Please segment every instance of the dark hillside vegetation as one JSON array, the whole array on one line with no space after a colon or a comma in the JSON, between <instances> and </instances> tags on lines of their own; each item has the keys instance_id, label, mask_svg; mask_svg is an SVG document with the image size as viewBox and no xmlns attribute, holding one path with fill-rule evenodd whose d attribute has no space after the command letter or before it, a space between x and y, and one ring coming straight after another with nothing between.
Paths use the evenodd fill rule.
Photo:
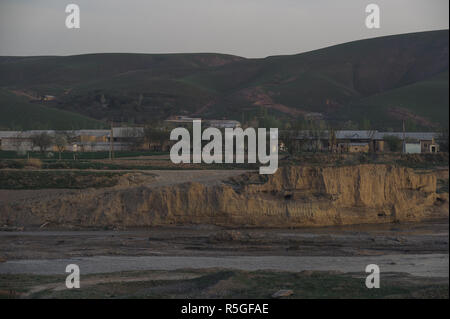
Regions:
<instances>
[{"instance_id":1,"label":"dark hillside vegetation","mask_svg":"<svg viewBox=\"0 0 450 319\"><path fill-rule=\"evenodd\" d=\"M356 41L296 55L274 56L261 59L247 59L235 56L216 54L96 54L61 57L0 57L0 86L19 95L38 100L41 95L56 95L56 100L42 103L51 108L75 112L103 122L111 120L128 123L146 123L167 118L172 115L195 115L204 118L226 118L240 120L252 119L261 107L267 109L270 115L280 119L290 119L304 117L313 111L338 127L351 120L357 127L369 120L374 128L400 130L402 120L408 120L416 130L437 130L448 127L448 30L397 35Z\"/></svg>"}]
</instances>

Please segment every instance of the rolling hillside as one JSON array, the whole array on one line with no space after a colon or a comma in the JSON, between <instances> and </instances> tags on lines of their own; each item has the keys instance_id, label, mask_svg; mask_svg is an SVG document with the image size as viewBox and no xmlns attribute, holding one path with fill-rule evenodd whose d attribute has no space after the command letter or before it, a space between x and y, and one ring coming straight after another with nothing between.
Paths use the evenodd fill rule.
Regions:
<instances>
[{"instance_id":1,"label":"rolling hillside","mask_svg":"<svg viewBox=\"0 0 450 319\"><path fill-rule=\"evenodd\" d=\"M98 54L63 57L0 57L0 88L33 96L49 94L57 96L56 101L46 103L45 107L78 113L102 121L111 120L125 122L145 123L177 114L197 115L206 118L230 118L239 120L252 117L262 107L280 119L302 117L311 112L319 112L328 120L338 126L350 120L357 124L367 120L377 129L398 129L403 118L419 129L437 129L448 126L448 30L407 34L357 41L296 55L267 57L263 59L247 59L235 56L216 54Z\"/></svg>"},{"instance_id":2,"label":"rolling hillside","mask_svg":"<svg viewBox=\"0 0 450 319\"><path fill-rule=\"evenodd\" d=\"M96 128L104 128L105 124L101 122L76 113L56 109L28 102L26 98L17 96L3 89L0 89L0 130L6 130L10 129L15 130L52 129L61 130L69 129Z\"/></svg>"}]
</instances>

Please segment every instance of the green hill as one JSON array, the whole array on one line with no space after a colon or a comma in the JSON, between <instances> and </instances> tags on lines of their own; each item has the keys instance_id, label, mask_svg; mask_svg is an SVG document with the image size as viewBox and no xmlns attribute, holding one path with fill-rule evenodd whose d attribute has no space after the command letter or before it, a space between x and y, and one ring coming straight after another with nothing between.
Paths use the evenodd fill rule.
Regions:
<instances>
[{"instance_id":1,"label":"green hill","mask_svg":"<svg viewBox=\"0 0 450 319\"><path fill-rule=\"evenodd\" d=\"M445 71L431 78L398 88L370 96L360 100L350 107L348 118L356 118L364 116L371 119L376 126L386 125L394 126L404 115L415 127L448 127L449 111L449 72Z\"/></svg>"},{"instance_id":2,"label":"green hill","mask_svg":"<svg viewBox=\"0 0 450 319\"><path fill-rule=\"evenodd\" d=\"M26 130L39 129L58 129L56 130L91 128L103 128L105 125L101 122L76 113L64 111L28 102L26 98L17 96L3 89L0 89L0 129Z\"/></svg>"},{"instance_id":3,"label":"green hill","mask_svg":"<svg viewBox=\"0 0 450 319\"><path fill-rule=\"evenodd\" d=\"M240 97L238 93L245 90L248 101L269 106L279 104L305 112L321 112L329 119L342 122L351 119L358 123L366 117L376 116L378 125L389 124L399 125L399 118L392 115L387 106L398 104L413 114L405 114L406 119L415 120L412 115L416 114L434 124L448 126L448 120L438 114L448 114L448 72L448 30L391 36L353 42L292 56L279 56L258 60L243 60L230 65L189 76L188 80L199 85L218 88L221 92L229 96ZM367 111L366 104L373 106L374 114L363 114ZM236 104L245 105L245 101L234 98ZM440 74L444 75L437 81L432 79ZM415 91L414 83L423 89ZM258 96L247 97L256 91ZM433 103L432 115L429 103ZM419 121L418 126L427 121ZM385 98L374 98L381 95Z\"/></svg>"},{"instance_id":4,"label":"green hill","mask_svg":"<svg viewBox=\"0 0 450 319\"><path fill-rule=\"evenodd\" d=\"M62 57L0 57L0 87L38 95L52 94L57 97L56 101L48 102L44 106L79 113L101 121L111 120L125 122L146 123L178 114L196 115L205 118L215 118L248 119L262 107L267 108L270 113L280 118L302 117L311 112L321 113L325 119L339 126L350 120L355 123L370 121L377 129L399 128L403 118L419 129L436 129L448 126L448 30L397 35L351 42L301 54L253 59L217 54L100 54Z\"/></svg>"}]
</instances>

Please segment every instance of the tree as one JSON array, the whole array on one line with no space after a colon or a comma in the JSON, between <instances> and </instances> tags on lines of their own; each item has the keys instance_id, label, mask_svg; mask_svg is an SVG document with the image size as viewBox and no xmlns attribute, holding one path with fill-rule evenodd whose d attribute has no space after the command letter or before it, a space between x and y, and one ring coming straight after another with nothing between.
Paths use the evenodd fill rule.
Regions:
<instances>
[{"instance_id":1,"label":"tree","mask_svg":"<svg viewBox=\"0 0 450 319\"><path fill-rule=\"evenodd\" d=\"M417 131L417 126L416 122L412 121L414 120L408 119L407 118L405 125L406 132L407 131L413 132Z\"/></svg>"},{"instance_id":2,"label":"tree","mask_svg":"<svg viewBox=\"0 0 450 319\"><path fill-rule=\"evenodd\" d=\"M127 139L128 142L129 140L131 150L137 150L140 148L144 141L144 137L142 132L139 128L133 127L129 128L127 128L122 130L123 137Z\"/></svg>"},{"instance_id":3,"label":"tree","mask_svg":"<svg viewBox=\"0 0 450 319\"><path fill-rule=\"evenodd\" d=\"M31 140L33 147L37 147L39 148L41 153L42 153L53 144L53 139L48 133L44 132L43 133L37 134L31 136Z\"/></svg>"},{"instance_id":4,"label":"tree","mask_svg":"<svg viewBox=\"0 0 450 319\"><path fill-rule=\"evenodd\" d=\"M146 127L144 130L144 136L145 144L146 142L150 148L150 144L154 144L158 145L160 150L163 148L165 142L169 140L169 133L165 128L157 127Z\"/></svg>"},{"instance_id":5,"label":"tree","mask_svg":"<svg viewBox=\"0 0 450 319\"><path fill-rule=\"evenodd\" d=\"M329 128L328 132L329 134L329 150L330 152L334 152L337 148L337 140L335 130L333 128Z\"/></svg>"},{"instance_id":6,"label":"tree","mask_svg":"<svg viewBox=\"0 0 450 319\"><path fill-rule=\"evenodd\" d=\"M290 155L294 155L297 153L296 140L297 136L295 136L296 133L292 131L287 130L280 132L280 133L279 137L286 150Z\"/></svg>"},{"instance_id":7,"label":"tree","mask_svg":"<svg viewBox=\"0 0 450 319\"><path fill-rule=\"evenodd\" d=\"M13 136L12 141L12 145L16 151L16 152L20 152L22 150L23 136L23 132L21 131L17 133L17 134Z\"/></svg>"},{"instance_id":8,"label":"tree","mask_svg":"<svg viewBox=\"0 0 450 319\"><path fill-rule=\"evenodd\" d=\"M67 144L71 144L77 142L78 137L75 131L63 131L65 132L61 132L61 136L62 134L65 138L67 142Z\"/></svg>"},{"instance_id":9,"label":"tree","mask_svg":"<svg viewBox=\"0 0 450 319\"><path fill-rule=\"evenodd\" d=\"M439 135L436 139L437 143L439 144L439 148L441 152L449 152L449 134L448 129L444 129Z\"/></svg>"},{"instance_id":10,"label":"tree","mask_svg":"<svg viewBox=\"0 0 450 319\"><path fill-rule=\"evenodd\" d=\"M65 149L67 145L67 140L66 136L61 134L57 134L55 137L54 142L56 146L59 153L59 160L61 160L61 154Z\"/></svg>"},{"instance_id":11,"label":"tree","mask_svg":"<svg viewBox=\"0 0 450 319\"><path fill-rule=\"evenodd\" d=\"M371 123L369 119L365 118L362 121L361 128L364 130L370 130L371 128Z\"/></svg>"},{"instance_id":12,"label":"tree","mask_svg":"<svg viewBox=\"0 0 450 319\"><path fill-rule=\"evenodd\" d=\"M267 114L259 118L258 123L258 127L261 128L268 128L266 129L275 128L281 128L281 123L278 119L273 116Z\"/></svg>"},{"instance_id":13,"label":"tree","mask_svg":"<svg viewBox=\"0 0 450 319\"><path fill-rule=\"evenodd\" d=\"M383 137L384 142L387 144L391 152L400 152L402 149L402 140L399 138L395 136L389 135Z\"/></svg>"}]
</instances>

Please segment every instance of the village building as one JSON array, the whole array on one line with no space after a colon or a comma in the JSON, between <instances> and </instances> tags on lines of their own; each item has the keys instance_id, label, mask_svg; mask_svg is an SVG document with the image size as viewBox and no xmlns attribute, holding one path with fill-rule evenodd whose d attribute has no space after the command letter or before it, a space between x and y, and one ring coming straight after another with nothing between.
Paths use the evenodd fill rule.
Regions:
<instances>
[{"instance_id":1,"label":"village building","mask_svg":"<svg viewBox=\"0 0 450 319\"><path fill-rule=\"evenodd\" d=\"M56 100L56 96L50 95L45 95L41 97L41 100L44 101L52 101Z\"/></svg>"},{"instance_id":2,"label":"village building","mask_svg":"<svg viewBox=\"0 0 450 319\"><path fill-rule=\"evenodd\" d=\"M298 146L302 151L328 151L340 153L355 153L360 152L364 153L373 152L383 152L390 151L386 146L385 138L392 137L396 138L403 144L403 153L435 153L439 151L439 146L436 142L436 138L440 134L432 132L379 132L375 130L345 130L329 131L325 130L317 131L311 131L305 130L297 133L294 139Z\"/></svg>"},{"instance_id":3,"label":"village building","mask_svg":"<svg viewBox=\"0 0 450 319\"><path fill-rule=\"evenodd\" d=\"M13 151L22 152L38 150L38 148L34 145L32 140L33 136L40 134L45 133L49 135L54 135L56 131L50 130L32 130L30 131L0 131L0 150L9 151ZM50 145L45 151L50 151L53 149Z\"/></svg>"},{"instance_id":4,"label":"village building","mask_svg":"<svg viewBox=\"0 0 450 319\"><path fill-rule=\"evenodd\" d=\"M407 142L403 143L403 153L410 154L420 154L421 152L421 143L419 142Z\"/></svg>"},{"instance_id":5,"label":"village building","mask_svg":"<svg viewBox=\"0 0 450 319\"><path fill-rule=\"evenodd\" d=\"M144 127L114 127L111 134L111 129L95 130L81 130L65 131L43 130L21 131L0 131L0 150L20 152L37 151L41 149L33 143L33 137L44 133L54 138L58 135L64 136L67 142L65 149L69 151L84 152L109 151L111 147L116 151L140 150L163 151L168 151L173 143L167 136L167 142L159 139L153 141L145 136L146 132ZM393 137L397 139L401 145L400 149L405 153L435 153L440 150L436 140L440 134L431 132L382 132L366 130L339 130L335 131L319 130L305 130L289 134L289 139L295 143L298 150L309 152L319 152L326 151L340 153L354 153L385 152L390 151L386 144L386 138ZM215 127L220 129L240 127L240 122L231 120L205 120L206 127ZM171 120L177 127L181 124L192 125L193 118L182 117ZM288 151L286 141L280 140L280 149ZM44 151L58 151L57 145L50 145Z\"/></svg>"},{"instance_id":6,"label":"village building","mask_svg":"<svg viewBox=\"0 0 450 319\"><path fill-rule=\"evenodd\" d=\"M236 128L241 127L241 123L239 121L233 120L205 120L205 122L207 126L221 129L226 128Z\"/></svg>"},{"instance_id":7,"label":"village building","mask_svg":"<svg viewBox=\"0 0 450 319\"><path fill-rule=\"evenodd\" d=\"M382 141L387 137L394 137L402 141L404 145L409 144L420 144L420 152L418 152L418 148L417 145L409 145L407 149L403 146L403 151L406 153L412 152L416 153L435 153L439 152L439 145L435 142L439 135L439 133L431 132L378 132L376 135L376 140Z\"/></svg>"},{"instance_id":8,"label":"village building","mask_svg":"<svg viewBox=\"0 0 450 319\"><path fill-rule=\"evenodd\" d=\"M378 147L374 138L376 131L366 130L359 131L355 130L342 130L338 131L335 131L335 138L337 142L338 148L337 147L338 152L351 152L349 153L376 151Z\"/></svg>"},{"instance_id":9,"label":"village building","mask_svg":"<svg viewBox=\"0 0 450 319\"><path fill-rule=\"evenodd\" d=\"M191 127L194 120L201 120L201 118L196 118L184 116L174 116L170 117L164 121L165 123L170 125L174 127L183 127L187 128Z\"/></svg>"},{"instance_id":10,"label":"village building","mask_svg":"<svg viewBox=\"0 0 450 319\"><path fill-rule=\"evenodd\" d=\"M348 143L348 152L351 153L368 153L370 149L369 144L370 143Z\"/></svg>"},{"instance_id":11,"label":"village building","mask_svg":"<svg viewBox=\"0 0 450 319\"><path fill-rule=\"evenodd\" d=\"M202 124L207 126L221 129L228 128L236 128L241 127L241 122L234 120L222 119L218 120L214 119L208 120L204 119ZM203 120L200 118L196 118L184 116L174 116L165 120L165 122L174 126L180 127L184 127L186 128L191 127L194 120Z\"/></svg>"}]
</instances>

